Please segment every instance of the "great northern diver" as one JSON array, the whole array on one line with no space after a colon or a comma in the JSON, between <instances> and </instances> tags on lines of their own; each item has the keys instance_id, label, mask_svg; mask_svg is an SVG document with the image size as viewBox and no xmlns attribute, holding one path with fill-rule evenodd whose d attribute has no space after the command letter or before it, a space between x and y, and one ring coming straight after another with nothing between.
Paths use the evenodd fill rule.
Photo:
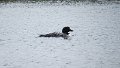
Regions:
<instances>
[{"instance_id":1,"label":"great northern diver","mask_svg":"<svg viewBox=\"0 0 120 68\"><path fill-rule=\"evenodd\" d=\"M70 32L74 31L69 28L71 27L65 27L62 29L62 33L55 32L47 34L44 34L43 36L43 34L38 37L64 37L62 38L67 39L69 36L69 32L72 31Z\"/></svg>"}]
</instances>

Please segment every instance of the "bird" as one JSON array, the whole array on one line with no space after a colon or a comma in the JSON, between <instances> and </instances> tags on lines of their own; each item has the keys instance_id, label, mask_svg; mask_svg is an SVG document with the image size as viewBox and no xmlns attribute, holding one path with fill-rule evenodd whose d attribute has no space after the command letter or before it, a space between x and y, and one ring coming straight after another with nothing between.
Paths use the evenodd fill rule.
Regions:
<instances>
[{"instance_id":1,"label":"bird","mask_svg":"<svg viewBox=\"0 0 120 68\"><path fill-rule=\"evenodd\" d=\"M42 34L38 36L40 37L61 37L65 39L68 39L70 33L68 32L73 32L72 28L71 30L70 27L66 26L67 27L63 27L62 32L63 33L57 32L50 33L46 34Z\"/></svg>"}]
</instances>

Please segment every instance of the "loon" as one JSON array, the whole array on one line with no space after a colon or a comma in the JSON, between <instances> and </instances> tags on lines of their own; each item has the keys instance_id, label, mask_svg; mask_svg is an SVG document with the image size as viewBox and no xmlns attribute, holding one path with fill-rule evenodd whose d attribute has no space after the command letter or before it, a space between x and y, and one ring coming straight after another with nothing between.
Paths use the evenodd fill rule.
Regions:
<instances>
[{"instance_id":1,"label":"loon","mask_svg":"<svg viewBox=\"0 0 120 68\"><path fill-rule=\"evenodd\" d=\"M74 31L69 28L71 27L66 26L68 27L64 27L62 30L62 33L55 32L47 34L42 35L44 34L42 34L38 37L61 37L65 39L67 39L68 38L70 33L68 32L72 31L70 32Z\"/></svg>"}]
</instances>

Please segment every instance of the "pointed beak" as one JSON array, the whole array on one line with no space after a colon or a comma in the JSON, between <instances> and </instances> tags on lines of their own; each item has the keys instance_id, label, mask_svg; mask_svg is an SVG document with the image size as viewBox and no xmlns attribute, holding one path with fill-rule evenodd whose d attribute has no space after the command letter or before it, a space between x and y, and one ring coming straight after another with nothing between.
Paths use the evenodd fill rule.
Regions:
<instances>
[{"instance_id":1,"label":"pointed beak","mask_svg":"<svg viewBox=\"0 0 120 68\"><path fill-rule=\"evenodd\" d=\"M70 29L71 33L72 32L74 31Z\"/></svg>"}]
</instances>

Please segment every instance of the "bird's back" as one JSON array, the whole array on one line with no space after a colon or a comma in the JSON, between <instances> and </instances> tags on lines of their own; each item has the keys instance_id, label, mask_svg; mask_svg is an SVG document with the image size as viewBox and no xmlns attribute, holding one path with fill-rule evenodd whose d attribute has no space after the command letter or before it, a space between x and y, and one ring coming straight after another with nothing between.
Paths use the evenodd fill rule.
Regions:
<instances>
[{"instance_id":1,"label":"bird's back","mask_svg":"<svg viewBox=\"0 0 120 68\"><path fill-rule=\"evenodd\" d=\"M68 37L67 34L55 32L51 33L38 36L40 37L60 37L67 38Z\"/></svg>"}]
</instances>

